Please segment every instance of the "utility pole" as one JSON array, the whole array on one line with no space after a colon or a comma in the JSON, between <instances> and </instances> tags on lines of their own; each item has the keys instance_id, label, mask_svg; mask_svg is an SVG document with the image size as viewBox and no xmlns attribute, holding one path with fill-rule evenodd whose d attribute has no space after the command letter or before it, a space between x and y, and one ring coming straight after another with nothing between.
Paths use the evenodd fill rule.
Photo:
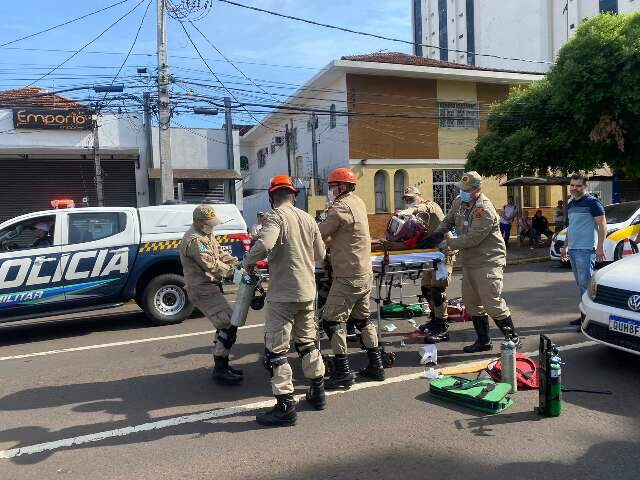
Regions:
<instances>
[{"instance_id":1,"label":"utility pole","mask_svg":"<svg viewBox=\"0 0 640 480\"><path fill-rule=\"evenodd\" d=\"M226 138L227 150L227 154L228 170L236 171L235 170L233 136L233 130L231 110L231 101L230 97L225 97L224 101L225 109ZM236 202L236 188L235 190L236 179L234 178L229 180L229 199L230 203L235 204Z\"/></svg>"},{"instance_id":2,"label":"utility pole","mask_svg":"<svg viewBox=\"0 0 640 480\"><path fill-rule=\"evenodd\" d=\"M318 125L318 118L314 113L311 117L312 148L312 165L313 183L314 195L318 195L320 190L319 186L318 171L318 160L317 143L316 132Z\"/></svg>"},{"instance_id":3,"label":"utility pole","mask_svg":"<svg viewBox=\"0 0 640 480\"><path fill-rule=\"evenodd\" d=\"M99 117L98 110L96 107L95 119L93 127L93 150L95 174L95 178L97 201L99 207L104 207L103 179L103 174L101 166L101 161L99 149L99 127L98 123Z\"/></svg>"},{"instance_id":4,"label":"utility pole","mask_svg":"<svg viewBox=\"0 0 640 480\"><path fill-rule=\"evenodd\" d=\"M285 126L285 134L286 152L288 173L289 177L292 177L291 158L290 132L288 123Z\"/></svg>"},{"instance_id":5,"label":"utility pole","mask_svg":"<svg viewBox=\"0 0 640 480\"><path fill-rule=\"evenodd\" d=\"M166 0L157 0L157 52L158 74L158 82L159 150L161 177L161 203L174 199L173 173L171 159L170 122L170 115L169 83L167 49L166 16Z\"/></svg>"}]
</instances>

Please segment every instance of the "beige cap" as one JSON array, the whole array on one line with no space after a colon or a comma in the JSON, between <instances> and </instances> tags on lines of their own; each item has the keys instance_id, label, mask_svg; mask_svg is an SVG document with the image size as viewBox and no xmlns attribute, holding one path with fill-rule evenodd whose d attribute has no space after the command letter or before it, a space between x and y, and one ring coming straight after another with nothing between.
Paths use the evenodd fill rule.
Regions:
<instances>
[{"instance_id":1,"label":"beige cap","mask_svg":"<svg viewBox=\"0 0 640 480\"><path fill-rule=\"evenodd\" d=\"M221 223L219 218L216 214L214 209L210 206L206 205L199 205L194 209L193 214L193 221L198 220L205 221L209 225L213 227Z\"/></svg>"},{"instance_id":2,"label":"beige cap","mask_svg":"<svg viewBox=\"0 0 640 480\"><path fill-rule=\"evenodd\" d=\"M420 191L417 187L413 186L410 186L405 188L403 196L406 197L410 197L421 196L421 192Z\"/></svg>"},{"instance_id":3,"label":"beige cap","mask_svg":"<svg viewBox=\"0 0 640 480\"><path fill-rule=\"evenodd\" d=\"M462 176L461 181L457 183L457 187L461 190L466 191L481 187L482 182L482 178L478 172L474 171L470 171L468 172L464 172Z\"/></svg>"}]
</instances>

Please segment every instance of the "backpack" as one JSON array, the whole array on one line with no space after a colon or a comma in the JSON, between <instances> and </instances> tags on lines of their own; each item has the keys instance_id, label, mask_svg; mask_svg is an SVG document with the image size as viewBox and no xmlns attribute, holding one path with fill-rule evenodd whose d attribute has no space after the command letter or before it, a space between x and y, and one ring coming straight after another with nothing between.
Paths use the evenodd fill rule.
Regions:
<instances>
[{"instance_id":1,"label":"backpack","mask_svg":"<svg viewBox=\"0 0 640 480\"><path fill-rule=\"evenodd\" d=\"M453 402L473 409L492 414L498 413L511 406L513 403L509 395L510 385L503 383L497 383L490 379L486 379L470 380L462 377L454 376L445 376L441 378L432 380L430 384L430 394L437 398L444 400Z\"/></svg>"},{"instance_id":2,"label":"backpack","mask_svg":"<svg viewBox=\"0 0 640 480\"><path fill-rule=\"evenodd\" d=\"M414 215L400 216L394 214L388 222L385 234L388 241L395 242L405 242L405 246L413 247L426 236L427 230L424 224Z\"/></svg>"},{"instance_id":3,"label":"backpack","mask_svg":"<svg viewBox=\"0 0 640 480\"><path fill-rule=\"evenodd\" d=\"M520 353L516 353L516 379L518 388L527 389L539 389L538 371L539 367L538 362L525 355ZM502 366L499 359L487 367L487 371L493 380L499 382L501 379Z\"/></svg>"},{"instance_id":4,"label":"backpack","mask_svg":"<svg viewBox=\"0 0 640 480\"><path fill-rule=\"evenodd\" d=\"M465 306L461 297L457 297L448 300L447 312L448 314L448 320L451 322L462 322L471 321L471 317L467 311Z\"/></svg>"}]
</instances>

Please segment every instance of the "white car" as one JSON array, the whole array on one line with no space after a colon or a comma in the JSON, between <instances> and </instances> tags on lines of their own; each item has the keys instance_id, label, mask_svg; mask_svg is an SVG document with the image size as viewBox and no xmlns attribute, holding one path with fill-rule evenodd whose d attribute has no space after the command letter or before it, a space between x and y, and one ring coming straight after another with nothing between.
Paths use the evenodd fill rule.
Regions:
<instances>
[{"instance_id":1,"label":"white car","mask_svg":"<svg viewBox=\"0 0 640 480\"><path fill-rule=\"evenodd\" d=\"M607 222L607 235L604 244L605 262L611 262L619 260L622 256L624 245L624 240L628 238L630 242L631 249L634 253L638 253L640 241L640 201L618 203L605 206L605 214ZM550 247L550 258L553 260L561 261L561 255L566 236L566 228L558 233L553 235Z\"/></svg>"},{"instance_id":2,"label":"white car","mask_svg":"<svg viewBox=\"0 0 640 480\"><path fill-rule=\"evenodd\" d=\"M584 316L581 328L583 333L591 339L614 348L640 355L640 275L640 253L625 258L618 262L610 264L594 273L588 289L583 295L580 310Z\"/></svg>"}]
</instances>

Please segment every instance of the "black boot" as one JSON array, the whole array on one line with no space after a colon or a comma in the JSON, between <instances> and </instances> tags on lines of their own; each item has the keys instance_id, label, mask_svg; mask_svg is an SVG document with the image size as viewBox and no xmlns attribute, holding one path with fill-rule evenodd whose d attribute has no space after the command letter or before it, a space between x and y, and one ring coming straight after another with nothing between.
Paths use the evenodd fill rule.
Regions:
<instances>
[{"instance_id":1,"label":"black boot","mask_svg":"<svg viewBox=\"0 0 640 480\"><path fill-rule=\"evenodd\" d=\"M354 377L350 369L348 358L346 354L336 354L334 358L335 364L335 369L329 378L325 380L325 387L327 390L338 389L343 389L348 390L354 383Z\"/></svg>"},{"instance_id":2,"label":"black boot","mask_svg":"<svg viewBox=\"0 0 640 480\"><path fill-rule=\"evenodd\" d=\"M511 316L510 316L500 320L495 320L496 324L505 337L510 339L516 345L516 350L520 349L522 343L515 329Z\"/></svg>"},{"instance_id":3,"label":"black boot","mask_svg":"<svg viewBox=\"0 0 640 480\"><path fill-rule=\"evenodd\" d=\"M369 363L367 367L358 371L358 376L367 378L376 381L384 381L385 377L384 368L382 360L382 355L379 347L367 348L367 352Z\"/></svg>"},{"instance_id":4,"label":"black boot","mask_svg":"<svg viewBox=\"0 0 640 480\"><path fill-rule=\"evenodd\" d=\"M320 377L311 380L309 389L307 392L305 397L307 401L314 409L319 410L324 410L326 407L326 400L324 384L324 377Z\"/></svg>"},{"instance_id":5,"label":"black boot","mask_svg":"<svg viewBox=\"0 0 640 480\"><path fill-rule=\"evenodd\" d=\"M477 335L477 340L471 345L463 347L463 351L466 353L474 353L493 350L489 334L489 325L488 316L476 316L472 317L473 324Z\"/></svg>"},{"instance_id":6,"label":"black boot","mask_svg":"<svg viewBox=\"0 0 640 480\"><path fill-rule=\"evenodd\" d=\"M225 367L234 374L239 376L243 376L243 370L234 368L230 365L229 364L229 358L228 356L226 357L218 357L220 358L219 363L220 361L220 365ZM215 358L214 356L214 360L215 362ZM218 364L217 361L216 364Z\"/></svg>"},{"instance_id":7,"label":"black boot","mask_svg":"<svg viewBox=\"0 0 640 480\"><path fill-rule=\"evenodd\" d=\"M448 331L449 325L448 320L440 318L436 318L434 321L434 326L431 330L431 335L424 338L424 344L433 344L438 343L449 340L449 335Z\"/></svg>"},{"instance_id":8,"label":"black boot","mask_svg":"<svg viewBox=\"0 0 640 480\"><path fill-rule=\"evenodd\" d=\"M214 367L212 375L212 379L217 383L221 385L237 385L241 383L243 379L242 374L238 375L232 371L234 370L230 368L228 364L228 357L224 357L214 356Z\"/></svg>"},{"instance_id":9,"label":"black boot","mask_svg":"<svg viewBox=\"0 0 640 480\"><path fill-rule=\"evenodd\" d=\"M429 333L434 326L435 318L435 311L431 308L432 304L431 299L431 294L430 290L424 287L421 287L421 291L423 302L428 303L430 311L430 320L427 322L418 326L418 330L423 333Z\"/></svg>"},{"instance_id":10,"label":"black boot","mask_svg":"<svg viewBox=\"0 0 640 480\"><path fill-rule=\"evenodd\" d=\"M269 426L293 426L296 424L297 418L293 394L286 394L282 395L276 395L277 404L270 410L256 415L256 420L260 425Z\"/></svg>"}]
</instances>

